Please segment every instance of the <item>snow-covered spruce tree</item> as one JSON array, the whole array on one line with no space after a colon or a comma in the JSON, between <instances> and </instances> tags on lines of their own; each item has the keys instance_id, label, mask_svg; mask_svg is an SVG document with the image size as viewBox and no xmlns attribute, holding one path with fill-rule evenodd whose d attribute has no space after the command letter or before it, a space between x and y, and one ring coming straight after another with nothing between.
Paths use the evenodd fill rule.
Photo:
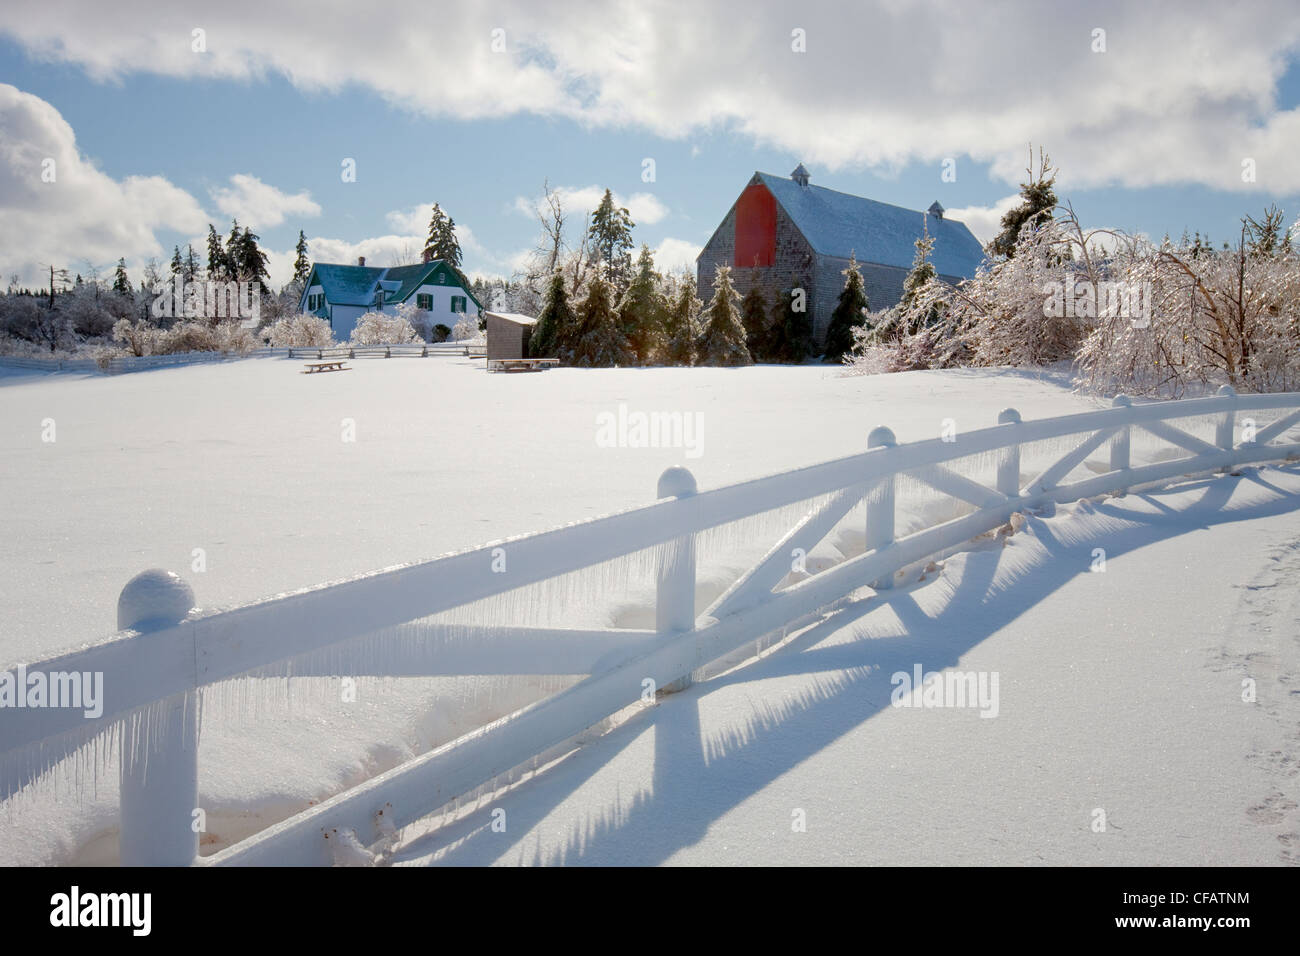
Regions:
<instances>
[{"instance_id":1,"label":"snow-covered spruce tree","mask_svg":"<svg viewBox=\"0 0 1300 956\"><path fill-rule=\"evenodd\" d=\"M704 328L696 347L698 365L721 366L746 366L754 363L746 345L746 333L737 308L740 297L732 284L730 266L720 265L715 272L714 294L702 317Z\"/></svg>"},{"instance_id":2,"label":"snow-covered spruce tree","mask_svg":"<svg viewBox=\"0 0 1300 956\"><path fill-rule=\"evenodd\" d=\"M630 343L621 330L617 314L611 302L611 287L604 277L598 273L589 282L587 294L577 307L578 335L571 351L566 350L558 356L562 362L581 367L623 367L636 364L636 355Z\"/></svg>"},{"instance_id":3,"label":"snow-covered spruce tree","mask_svg":"<svg viewBox=\"0 0 1300 956\"><path fill-rule=\"evenodd\" d=\"M694 364L696 355L695 347L699 336L699 317L704 305L698 296L695 276L689 275L682 280L665 319L666 357L669 363L675 365L690 366Z\"/></svg>"},{"instance_id":4,"label":"snow-covered spruce tree","mask_svg":"<svg viewBox=\"0 0 1300 956\"><path fill-rule=\"evenodd\" d=\"M295 257L291 282L297 282L300 288L306 283L311 271L311 265L308 255L308 245L304 233L301 229L295 249Z\"/></svg>"},{"instance_id":5,"label":"snow-covered spruce tree","mask_svg":"<svg viewBox=\"0 0 1300 956\"><path fill-rule=\"evenodd\" d=\"M850 264L843 272L845 283L827 329L824 355L825 361L840 362L852 351L855 342L853 330L863 326L869 305L862 276L855 257L851 254Z\"/></svg>"},{"instance_id":6,"label":"snow-covered spruce tree","mask_svg":"<svg viewBox=\"0 0 1300 956\"><path fill-rule=\"evenodd\" d=\"M746 346L753 360L757 362L774 360L770 351L769 304L760 284L758 270L755 269L750 288L743 298L740 307L742 324L746 333Z\"/></svg>"},{"instance_id":7,"label":"snow-covered spruce tree","mask_svg":"<svg viewBox=\"0 0 1300 956\"><path fill-rule=\"evenodd\" d=\"M1040 147L1039 165L1036 171L1033 166L1031 145L1029 163L1026 168L1027 182L1021 184L1021 203L1004 214L1001 220L1001 232L992 240L987 248L989 254L995 256L1013 257L1017 251L1017 242L1021 231L1025 226L1035 227L1052 218L1057 204L1057 198L1054 192L1054 184L1057 171L1050 164L1050 159Z\"/></svg>"},{"instance_id":8,"label":"snow-covered spruce tree","mask_svg":"<svg viewBox=\"0 0 1300 956\"><path fill-rule=\"evenodd\" d=\"M133 292L126 270L124 258L119 258L112 287L112 291L121 296L132 296Z\"/></svg>"},{"instance_id":9,"label":"snow-covered spruce tree","mask_svg":"<svg viewBox=\"0 0 1300 956\"><path fill-rule=\"evenodd\" d=\"M209 222L209 233L207 239L207 264L206 277L208 281L220 281L230 277L229 263L227 258L225 249L213 225Z\"/></svg>"},{"instance_id":10,"label":"snow-covered spruce tree","mask_svg":"<svg viewBox=\"0 0 1300 956\"><path fill-rule=\"evenodd\" d=\"M771 327L772 343L768 349L782 363L800 364L814 354L813 326L807 311L807 290L810 284L805 280L794 285L779 296L773 306Z\"/></svg>"},{"instance_id":11,"label":"snow-covered spruce tree","mask_svg":"<svg viewBox=\"0 0 1300 956\"><path fill-rule=\"evenodd\" d=\"M635 225L627 209L615 206L611 191L607 188L597 209L593 212L588 233L588 241L593 258L604 264L604 278L611 287L613 297L620 297L630 281L632 266L630 251L633 246L631 231Z\"/></svg>"},{"instance_id":12,"label":"snow-covered spruce tree","mask_svg":"<svg viewBox=\"0 0 1300 956\"><path fill-rule=\"evenodd\" d=\"M543 309L529 339L529 353L531 357L556 357L558 346L562 339L571 350L573 343L576 317L570 304L563 274L556 270L547 285Z\"/></svg>"},{"instance_id":13,"label":"snow-covered spruce tree","mask_svg":"<svg viewBox=\"0 0 1300 956\"><path fill-rule=\"evenodd\" d=\"M643 245L631 281L619 302L618 309L620 328L630 343L640 363L645 365L661 347L660 334L664 304L657 291L662 277L655 271L653 257L648 246Z\"/></svg>"}]
</instances>

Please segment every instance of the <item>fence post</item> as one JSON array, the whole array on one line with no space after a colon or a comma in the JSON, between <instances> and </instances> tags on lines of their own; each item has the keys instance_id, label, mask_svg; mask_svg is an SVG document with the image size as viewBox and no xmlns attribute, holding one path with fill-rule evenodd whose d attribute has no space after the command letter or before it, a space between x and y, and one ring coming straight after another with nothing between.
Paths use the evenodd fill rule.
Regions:
<instances>
[{"instance_id":1,"label":"fence post","mask_svg":"<svg viewBox=\"0 0 1300 956\"><path fill-rule=\"evenodd\" d=\"M891 474L883 479L868 493L866 503L866 551L877 550L893 542L895 533L895 476ZM878 426L868 434L868 448L891 448L897 445L893 431L886 426ZM890 573L870 584L875 590L892 589L894 576Z\"/></svg>"},{"instance_id":2,"label":"fence post","mask_svg":"<svg viewBox=\"0 0 1300 956\"><path fill-rule=\"evenodd\" d=\"M657 571L656 616L656 632L665 637L695 629L696 558L694 533L690 533L665 544ZM682 498L694 495L698 489L691 471L683 467L675 466L665 470L658 480L657 497L661 499L672 497ZM688 674L662 688L666 693L679 692L692 684L692 675Z\"/></svg>"},{"instance_id":3,"label":"fence post","mask_svg":"<svg viewBox=\"0 0 1300 956\"><path fill-rule=\"evenodd\" d=\"M1005 449L1003 459L999 462L997 470L997 490L1008 498L1017 498L1020 493L1020 445L1018 441ZM998 424L1019 424L1022 420L1019 411L1013 408L1005 408L998 414Z\"/></svg>"},{"instance_id":4,"label":"fence post","mask_svg":"<svg viewBox=\"0 0 1300 956\"><path fill-rule=\"evenodd\" d=\"M1237 393L1233 387L1225 384L1218 389L1218 396L1233 399L1232 405L1216 425L1216 444L1220 448L1230 452L1234 449L1235 414L1235 397ZM1228 464L1221 468L1222 473L1232 471L1233 464Z\"/></svg>"},{"instance_id":5,"label":"fence post","mask_svg":"<svg viewBox=\"0 0 1300 956\"><path fill-rule=\"evenodd\" d=\"M1130 447L1131 425L1126 422L1112 440L1110 452L1110 467L1112 471L1126 471L1131 467L1130 454ZM1125 394L1119 394L1112 399L1112 407L1119 408L1129 408L1132 404L1131 398Z\"/></svg>"},{"instance_id":6,"label":"fence post","mask_svg":"<svg viewBox=\"0 0 1300 956\"><path fill-rule=\"evenodd\" d=\"M192 866L198 851L198 834L193 827L193 811L198 807L198 747L197 690L177 694L158 702L146 723L133 725L129 717L121 735L120 809L119 853L122 866ZM192 588L173 572L154 569L137 574L123 589L118 600L117 629L147 631L171 626L185 619L195 602Z\"/></svg>"}]
</instances>

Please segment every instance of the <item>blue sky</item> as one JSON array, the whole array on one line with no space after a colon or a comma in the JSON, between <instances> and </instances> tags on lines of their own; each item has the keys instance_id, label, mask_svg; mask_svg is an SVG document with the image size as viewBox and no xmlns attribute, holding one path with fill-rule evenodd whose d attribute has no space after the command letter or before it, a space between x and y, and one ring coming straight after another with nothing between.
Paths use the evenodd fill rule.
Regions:
<instances>
[{"instance_id":1,"label":"blue sky","mask_svg":"<svg viewBox=\"0 0 1300 956\"><path fill-rule=\"evenodd\" d=\"M546 181L569 190L575 219L604 186L628 202L639 222L634 237L660 251L665 266L690 262L755 169L782 174L804 161L818 184L916 209L937 199L985 240L1016 189L1029 141L1045 146L1061 169L1057 194L1072 201L1085 223L1159 235L1199 229L1220 241L1235 239L1241 216L1276 202L1292 222L1300 212L1300 135L1297 13L1263 4L1229 17L1213 5L1181 4L1182 30L1119 5L1004 27L966 20L970 6L922 3L904 17L887 5L834 15L755 3L742 30L697 4L647 3L648 19L578 2L545 17L527 3L444 9L449 21L399 50L356 39L357 26L312 4L317 15L247 29L239 11L151 14L122 3L110 19L96 7L17 1L0 30L0 104L0 164L0 271L31 278L46 264L109 268L120 254L134 267L204 233L209 220L224 234L234 210L260 234L281 280L300 227L322 260L341 260L365 251L378 264L419 243L433 200L457 219L470 273L509 274L538 237L525 208ZM889 28L893 40L868 63L840 43L855 16L861 36ZM33 163L43 155L64 157L62 186L34 187ZM505 24L505 55L489 53L494 22ZM1241 183L1238 157L1256 160L1257 182ZM201 21L210 50L191 51L192 25ZM340 163L355 158L357 182L341 181ZM1106 24L1107 50L1095 51L1094 23ZM957 181L941 182L942 160L956 160ZM795 29L806 30L806 51L791 50ZM655 160L655 181L641 179L646 157ZM915 55L929 44L945 56Z\"/></svg>"}]
</instances>

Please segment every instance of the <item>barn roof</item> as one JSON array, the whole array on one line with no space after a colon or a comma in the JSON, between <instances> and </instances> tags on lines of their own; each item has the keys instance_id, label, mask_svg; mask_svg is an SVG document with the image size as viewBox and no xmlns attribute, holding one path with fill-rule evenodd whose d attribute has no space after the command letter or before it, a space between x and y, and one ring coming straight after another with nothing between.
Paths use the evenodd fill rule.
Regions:
<instances>
[{"instance_id":1,"label":"barn roof","mask_svg":"<svg viewBox=\"0 0 1300 956\"><path fill-rule=\"evenodd\" d=\"M858 261L910 269L915 255L915 241L921 237L926 226L934 241L931 260L938 274L972 278L984 257L982 246L963 223L844 193L811 184L805 185L794 179L758 172L753 180L764 184L818 254L846 258L854 254Z\"/></svg>"}]
</instances>

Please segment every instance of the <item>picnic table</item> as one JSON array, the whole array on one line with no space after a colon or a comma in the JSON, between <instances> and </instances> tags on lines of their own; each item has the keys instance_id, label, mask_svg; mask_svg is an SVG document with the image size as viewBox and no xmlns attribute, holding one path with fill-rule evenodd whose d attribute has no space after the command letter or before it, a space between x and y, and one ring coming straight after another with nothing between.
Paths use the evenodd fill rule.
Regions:
<instances>
[{"instance_id":1,"label":"picnic table","mask_svg":"<svg viewBox=\"0 0 1300 956\"><path fill-rule=\"evenodd\" d=\"M488 363L489 370L510 372L517 371L536 371L560 365L559 360L554 358L519 358L517 359L491 359Z\"/></svg>"},{"instance_id":2,"label":"picnic table","mask_svg":"<svg viewBox=\"0 0 1300 956\"><path fill-rule=\"evenodd\" d=\"M309 374L319 372L351 370L345 365L343 360L335 361L324 361L312 363L307 363L306 368L303 374Z\"/></svg>"}]
</instances>

